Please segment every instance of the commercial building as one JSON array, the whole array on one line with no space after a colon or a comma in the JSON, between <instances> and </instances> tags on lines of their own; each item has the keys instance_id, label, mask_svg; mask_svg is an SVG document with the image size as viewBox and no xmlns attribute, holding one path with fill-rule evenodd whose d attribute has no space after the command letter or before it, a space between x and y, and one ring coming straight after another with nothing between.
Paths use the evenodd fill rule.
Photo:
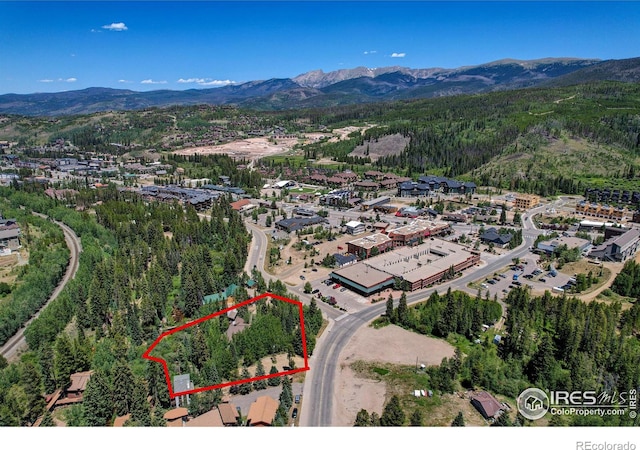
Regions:
<instances>
[{"instance_id":1,"label":"commercial building","mask_svg":"<svg viewBox=\"0 0 640 450\"><path fill-rule=\"evenodd\" d=\"M612 220L621 220L626 216L627 212L626 208L616 207L609 205L584 201L577 203L575 211L579 214Z\"/></svg>"},{"instance_id":2,"label":"commercial building","mask_svg":"<svg viewBox=\"0 0 640 450\"><path fill-rule=\"evenodd\" d=\"M449 224L442 222L435 222L423 220L415 220L409 224L388 231L388 235L393 242L393 247L418 245L423 240L428 237L444 234L450 230Z\"/></svg>"},{"instance_id":3,"label":"commercial building","mask_svg":"<svg viewBox=\"0 0 640 450\"><path fill-rule=\"evenodd\" d=\"M368 210L377 206L378 206L390 203L391 199L390 197L384 196L383 197L379 197L375 199L369 200L361 203L360 207L364 211Z\"/></svg>"},{"instance_id":4,"label":"commercial building","mask_svg":"<svg viewBox=\"0 0 640 450\"><path fill-rule=\"evenodd\" d=\"M578 248L581 253L585 254L591 249L592 245L589 240L570 236L560 236L560 237L549 240L539 242L537 248L538 249L545 252L549 254L553 253L559 247L566 245L568 249Z\"/></svg>"},{"instance_id":5,"label":"commercial building","mask_svg":"<svg viewBox=\"0 0 640 450\"><path fill-rule=\"evenodd\" d=\"M539 197L535 195L525 194L521 194L516 196L514 200L514 207L521 210L526 210L536 206L539 204Z\"/></svg>"},{"instance_id":6,"label":"commercial building","mask_svg":"<svg viewBox=\"0 0 640 450\"><path fill-rule=\"evenodd\" d=\"M393 240L387 235L380 232L351 241L347 242L347 252L361 259L366 259L373 255L383 253L393 248Z\"/></svg>"},{"instance_id":7,"label":"commercial building","mask_svg":"<svg viewBox=\"0 0 640 450\"><path fill-rule=\"evenodd\" d=\"M355 221L350 221L345 224L346 229L348 234L355 235L360 234L365 232L365 224L361 222L357 221L353 220Z\"/></svg>"},{"instance_id":8,"label":"commercial building","mask_svg":"<svg viewBox=\"0 0 640 450\"><path fill-rule=\"evenodd\" d=\"M590 257L594 258L598 258L603 261L609 261L622 262L634 256L640 247L640 229L633 228L620 235L614 236L607 240L599 246L593 248L589 254Z\"/></svg>"},{"instance_id":9,"label":"commercial building","mask_svg":"<svg viewBox=\"0 0 640 450\"><path fill-rule=\"evenodd\" d=\"M425 243L415 247L402 247L386 252L345 268L330 273L331 278L351 289L363 295L370 295L393 285L397 282L403 283L407 289L412 291L429 286L476 264L480 261L480 254L457 244L437 239L430 240Z\"/></svg>"},{"instance_id":10,"label":"commercial building","mask_svg":"<svg viewBox=\"0 0 640 450\"><path fill-rule=\"evenodd\" d=\"M315 216L311 217L295 217L281 220L275 223L275 228L283 230L289 233L297 231L307 227L328 222L326 219L319 216Z\"/></svg>"}]
</instances>

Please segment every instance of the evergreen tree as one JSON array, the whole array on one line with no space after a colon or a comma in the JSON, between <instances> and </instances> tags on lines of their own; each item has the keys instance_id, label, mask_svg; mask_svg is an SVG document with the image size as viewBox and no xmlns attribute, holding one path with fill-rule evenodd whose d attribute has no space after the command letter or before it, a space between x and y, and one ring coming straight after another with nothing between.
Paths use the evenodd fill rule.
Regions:
<instances>
[{"instance_id":1,"label":"evergreen tree","mask_svg":"<svg viewBox=\"0 0 640 450\"><path fill-rule=\"evenodd\" d=\"M409 313L407 304L407 300L406 293L402 292L397 309L397 320L399 325L404 326L409 326Z\"/></svg>"},{"instance_id":2,"label":"evergreen tree","mask_svg":"<svg viewBox=\"0 0 640 450\"><path fill-rule=\"evenodd\" d=\"M95 372L91 377L87 385L83 398L82 408L85 421L87 426L107 426L113 415L113 408L112 391L105 376L100 372Z\"/></svg>"},{"instance_id":3,"label":"evergreen tree","mask_svg":"<svg viewBox=\"0 0 640 450\"><path fill-rule=\"evenodd\" d=\"M393 323L394 321L394 309L393 298L391 294L390 294L386 302L386 312L385 314L389 321Z\"/></svg>"},{"instance_id":4,"label":"evergreen tree","mask_svg":"<svg viewBox=\"0 0 640 450\"><path fill-rule=\"evenodd\" d=\"M25 418L28 424L33 424L43 411L45 408L45 402L42 393L42 378L38 369L33 362L27 361L22 368L22 383L24 387L24 392L26 396L27 408Z\"/></svg>"},{"instance_id":5,"label":"evergreen tree","mask_svg":"<svg viewBox=\"0 0 640 450\"><path fill-rule=\"evenodd\" d=\"M380 425L389 427L392 426L400 426L404 425L405 415L400 404L400 401L397 395L394 395L387 404L384 408L383 412L380 418Z\"/></svg>"},{"instance_id":6,"label":"evergreen tree","mask_svg":"<svg viewBox=\"0 0 640 450\"><path fill-rule=\"evenodd\" d=\"M70 375L75 373L75 367L76 365L71 342L67 334L61 333L56 340L55 346L54 367L55 375L58 386L64 389L70 384Z\"/></svg>"},{"instance_id":7,"label":"evergreen tree","mask_svg":"<svg viewBox=\"0 0 640 450\"><path fill-rule=\"evenodd\" d=\"M366 427L371 426L370 416L367 410L365 409L361 409L357 414L354 425L354 427Z\"/></svg>"},{"instance_id":8,"label":"evergreen tree","mask_svg":"<svg viewBox=\"0 0 640 450\"><path fill-rule=\"evenodd\" d=\"M464 417L461 411L460 411L454 419L451 425L453 427L464 427L465 425Z\"/></svg>"},{"instance_id":9,"label":"evergreen tree","mask_svg":"<svg viewBox=\"0 0 640 450\"><path fill-rule=\"evenodd\" d=\"M423 418L422 411L418 409L415 409L410 418L410 426L419 427L423 426Z\"/></svg>"},{"instance_id":10,"label":"evergreen tree","mask_svg":"<svg viewBox=\"0 0 640 450\"><path fill-rule=\"evenodd\" d=\"M267 380L265 379L260 379L262 380L257 380L253 382L253 386L255 390L263 390L267 388ZM257 365L255 375L257 377L264 376L265 372L264 367L261 360L259 359L257 363Z\"/></svg>"},{"instance_id":11,"label":"evergreen tree","mask_svg":"<svg viewBox=\"0 0 640 450\"><path fill-rule=\"evenodd\" d=\"M240 384L239 387L239 393L243 395L245 395L251 392L252 390L252 383L250 382L245 382L247 383ZM250 378L251 378L251 376L249 372L247 367L244 367L242 371L241 378L242 380L246 380Z\"/></svg>"},{"instance_id":12,"label":"evergreen tree","mask_svg":"<svg viewBox=\"0 0 640 450\"><path fill-rule=\"evenodd\" d=\"M279 379L282 377L273 377L268 379L267 384L270 386L277 386L279 385L281 380ZM272 365L269 373L272 375L278 373L278 371L275 365Z\"/></svg>"},{"instance_id":13,"label":"evergreen tree","mask_svg":"<svg viewBox=\"0 0 640 450\"><path fill-rule=\"evenodd\" d=\"M130 413L133 400L134 377L130 367L123 361L117 361L114 367L113 374L113 387L112 396L116 414L120 416Z\"/></svg>"},{"instance_id":14,"label":"evergreen tree","mask_svg":"<svg viewBox=\"0 0 640 450\"><path fill-rule=\"evenodd\" d=\"M131 417L137 424L144 426L151 426L152 418L150 405L147 399L147 394L148 388L144 380L136 379L133 388L133 392L130 409Z\"/></svg>"},{"instance_id":15,"label":"evergreen tree","mask_svg":"<svg viewBox=\"0 0 640 450\"><path fill-rule=\"evenodd\" d=\"M45 393L53 393L56 388L56 381L54 369L54 353L52 347L47 344L42 346L38 350L38 360L41 370Z\"/></svg>"},{"instance_id":16,"label":"evergreen tree","mask_svg":"<svg viewBox=\"0 0 640 450\"><path fill-rule=\"evenodd\" d=\"M148 394L151 398L151 402L156 408L159 406L163 408L168 408L170 405L170 398L167 383L161 365L155 362L148 362L146 369L146 377L148 388Z\"/></svg>"},{"instance_id":17,"label":"evergreen tree","mask_svg":"<svg viewBox=\"0 0 640 450\"><path fill-rule=\"evenodd\" d=\"M287 412L291 406L293 401L293 397L291 383L289 377L285 376L282 381L283 387L279 399L280 404L284 407Z\"/></svg>"}]
</instances>

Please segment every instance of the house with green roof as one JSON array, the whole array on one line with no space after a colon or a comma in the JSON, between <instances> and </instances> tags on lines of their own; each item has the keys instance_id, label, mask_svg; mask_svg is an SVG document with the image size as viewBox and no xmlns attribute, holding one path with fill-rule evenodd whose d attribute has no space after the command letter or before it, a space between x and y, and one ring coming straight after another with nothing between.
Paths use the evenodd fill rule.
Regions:
<instances>
[{"instance_id":1,"label":"house with green roof","mask_svg":"<svg viewBox=\"0 0 640 450\"><path fill-rule=\"evenodd\" d=\"M238 285L232 284L226 288L223 292L216 293L208 295L203 297L204 304L208 304L214 302L219 302L226 301L228 297L232 296L236 291L238 289Z\"/></svg>"}]
</instances>

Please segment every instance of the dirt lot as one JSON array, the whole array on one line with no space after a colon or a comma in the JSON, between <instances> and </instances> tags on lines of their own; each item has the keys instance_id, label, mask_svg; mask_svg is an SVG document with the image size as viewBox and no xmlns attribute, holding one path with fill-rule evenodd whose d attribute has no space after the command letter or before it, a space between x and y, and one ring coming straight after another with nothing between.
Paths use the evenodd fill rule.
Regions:
<instances>
[{"instance_id":1,"label":"dirt lot","mask_svg":"<svg viewBox=\"0 0 640 450\"><path fill-rule=\"evenodd\" d=\"M277 138L263 137L249 138L215 146L204 146L187 148L175 151L174 153L180 155L207 154L227 154L232 157L237 158L246 158L251 159L271 156L292 150L296 144L302 144L314 142L329 134L320 133L309 133L301 139L297 138ZM359 130L363 131L372 125L364 127L349 127L341 129L337 129L330 133L330 142L336 142L345 138L349 133Z\"/></svg>"},{"instance_id":2,"label":"dirt lot","mask_svg":"<svg viewBox=\"0 0 640 450\"><path fill-rule=\"evenodd\" d=\"M232 157L237 158L260 158L277 154L291 150L294 145L298 143L298 139L278 139L276 143L271 142L267 137L257 137L228 143L223 145L211 146L193 147L175 151L174 153L179 155L210 154L227 154Z\"/></svg>"},{"instance_id":3,"label":"dirt lot","mask_svg":"<svg viewBox=\"0 0 640 450\"><path fill-rule=\"evenodd\" d=\"M406 365L415 365L417 357L419 364L432 365L439 364L444 357L452 357L454 353L454 347L444 341L408 331L394 325L389 325L378 330L371 327L362 327L354 336L340 355L338 381L335 392L339 393L335 399L332 424L336 426L352 426L358 411L363 408L371 412L382 414L386 391L386 387L383 383L359 377L350 367L352 363L363 360L367 361Z\"/></svg>"}]
</instances>

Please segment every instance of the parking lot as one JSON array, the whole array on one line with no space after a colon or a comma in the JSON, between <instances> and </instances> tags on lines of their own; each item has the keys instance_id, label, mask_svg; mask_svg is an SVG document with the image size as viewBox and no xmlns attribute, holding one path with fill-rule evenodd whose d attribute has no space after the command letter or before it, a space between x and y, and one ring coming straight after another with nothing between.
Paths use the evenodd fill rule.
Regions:
<instances>
[{"instance_id":1,"label":"parking lot","mask_svg":"<svg viewBox=\"0 0 640 450\"><path fill-rule=\"evenodd\" d=\"M332 281L327 278L312 282L312 294L319 302L324 297L330 299L325 303L332 304L335 302L335 306L343 308L348 312L355 312L370 304L372 299L382 297L386 299L391 291L386 290L367 298L360 295L339 284ZM401 294L395 293L394 298Z\"/></svg>"},{"instance_id":2,"label":"parking lot","mask_svg":"<svg viewBox=\"0 0 640 450\"><path fill-rule=\"evenodd\" d=\"M560 294L570 288L570 284L574 281L571 276L567 275L555 270L551 271L542 269L538 264L537 256L533 255L524 259L517 265L512 265L497 273L493 277L489 277L479 280L475 283L480 287L482 296L488 291L491 299L496 295L500 298L505 297L512 288L522 286L529 286L534 293L541 293L548 290L555 294Z\"/></svg>"}]
</instances>

